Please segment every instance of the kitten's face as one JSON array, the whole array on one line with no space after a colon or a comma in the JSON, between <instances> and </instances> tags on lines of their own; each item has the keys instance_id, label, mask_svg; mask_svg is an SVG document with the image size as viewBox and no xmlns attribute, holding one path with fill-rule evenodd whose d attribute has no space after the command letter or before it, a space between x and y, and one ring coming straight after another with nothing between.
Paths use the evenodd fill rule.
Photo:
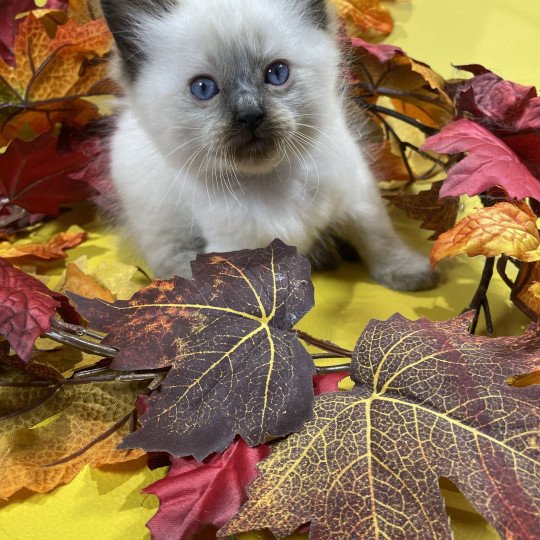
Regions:
<instances>
[{"instance_id":1,"label":"kitten's face","mask_svg":"<svg viewBox=\"0 0 540 540\"><path fill-rule=\"evenodd\" d=\"M167 158L177 169L201 175L218 175L220 170L251 174L269 173L286 155L301 154L302 148L309 147L312 136L325 122L325 106L329 95L335 95L337 53L330 33L319 27L306 11L312 0L184 0L172 12L148 24L141 37L145 55L129 92L135 101L141 120Z\"/></svg>"}]
</instances>

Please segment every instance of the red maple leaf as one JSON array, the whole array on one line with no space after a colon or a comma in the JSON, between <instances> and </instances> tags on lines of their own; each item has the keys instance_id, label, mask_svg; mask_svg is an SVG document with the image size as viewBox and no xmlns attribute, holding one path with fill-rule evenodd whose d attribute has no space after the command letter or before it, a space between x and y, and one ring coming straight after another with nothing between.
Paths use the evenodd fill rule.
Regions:
<instances>
[{"instance_id":1,"label":"red maple leaf","mask_svg":"<svg viewBox=\"0 0 540 540\"><path fill-rule=\"evenodd\" d=\"M22 271L12 266L6 261L0 258L0 335L5 336L13 349L23 361L28 361L34 342L41 334L49 331L51 326L50 320L57 309L66 321L78 323L80 319L74 311L66 297L47 288L43 283Z\"/></svg>"},{"instance_id":2,"label":"red maple leaf","mask_svg":"<svg viewBox=\"0 0 540 540\"><path fill-rule=\"evenodd\" d=\"M147 525L151 532L154 540L181 540L189 538L203 525L211 524L218 528L222 526L238 512L246 497L246 486L257 476L256 465L270 454L270 448L264 444L251 449L241 438L237 438L233 444L224 452L210 456L201 463L192 458L172 458L172 465L168 475L145 489L144 493L152 493L158 496L160 501L159 510Z\"/></svg>"},{"instance_id":3,"label":"red maple leaf","mask_svg":"<svg viewBox=\"0 0 540 540\"><path fill-rule=\"evenodd\" d=\"M441 197L466 194L472 196L483 192L495 186L500 186L507 192L510 197L521 199L531 196L540 201L540 184L516 154L502 140L480 125L467 119L461 119L446 126L437 134L429 138L423 146L423 150L430 150L441 153L452 154L468 152L468 156L451 168L440 192Z\"/></svg>"},{"instance_id":4,"label":"red maple leaf","mask_svg":"<svg viewBox=\"0 0 540 540\"><path fill-rule=\"evenodd\" d=\"M501 139L518 155L534 176L540 180L540 99L534 86L525 86L503 79L482 66L478 65L456 66L473 74L473 78L448 85L449 94L453 97L458 114L464 115L485 127Z\"/></svg>"},{"instance_id":5,"label":"red maple leaf","mask_svg":"<svg viewBox=\"0 0 540 540\"><path fill-rule=\"evenodd\" d=\"M57 216L61 205L78 201L96 193L94 189L90 187L88 182L94 171L88 151L77 150L66 153L57 153L57 138L49 134L45 134L30 142L15 140L9 145L5 153L0 155L0 206L17 205L33 213L41 213Z\"/></svg>"}]
</instances>

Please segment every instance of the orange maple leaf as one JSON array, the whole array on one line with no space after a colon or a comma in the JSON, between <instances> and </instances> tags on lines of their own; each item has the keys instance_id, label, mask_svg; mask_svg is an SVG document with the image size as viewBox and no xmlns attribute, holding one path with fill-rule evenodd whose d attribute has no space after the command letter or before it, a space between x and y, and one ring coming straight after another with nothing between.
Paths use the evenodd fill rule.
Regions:
<instances>
[{"instance_id":1,"label":"orange maple leaf","mask_svg":"<svg viewBox=\"0 0 540 540\"><path fill-rule=\"evenodd\" d=\"M100 116L98 107L84 98L105 93L111 88L104 82L107 67L103 57L111 50L112 38L103 20L91 21L79 26L73 19L56 28L55 37L50 37L43 21L31 14L20 24L14 47L16 67L9 66L0 58L0 146L4 146L12 139L20 135L22 129L27 125L35 135L52 130L56 122L64 122L71 126L80 127Z\"/></svg>"},{"instance_id":2,"label":"orange maple leaf","mask_svg":"<svg viewBox=\"0 0 540 540\"><path fill-rule=\"evenodd\" d=\"M540 259L540 237L536 224L536 217L526 204L515 204L504 202L488 208L481 209L466 217L450 230L440 236L434 244L431 253L430 259L432 266L436 265L441 259L462 254L470 256L482 255L486 257L492 257L504 254L522 261L532 262Z\"/></svg>"},{"instance_id":3,"label":"orange maple leaf","mask_svg":"<svg viewBox=\"0 0 540 540\"><path fill-rule=\"evenodd\" d=\"M89 275L84 273L75 263L68 263L66 271L66 278L63 287L64 290L70 291L84 297L93 299L97 298L111 303L115 301L115 298L110 291L99 284L96 279Z\"/></svg>"},{"instance_id":4,"label":"orange maple leaf","mask_svg":"<svg viewBox=\"0 0 540 540\"><path fill-rule=\"evenodd\" d=\"M388 35L393 29L394 23L391 15L387 9L380 5L380 0L331 0L336 8L338 15L347 22L354 25L353 34L357 29L361 33L365 33L369 34L374 32L379 34Z\"/></svg>"},{"instance_id":5,"label":"orange maple leaf","mask_svg":"<svg viewBox=\"0 0 540 540\"><path fill-rule=\"evenodd\" d=\"M71 248L80 244L86 237L88 233L84 232L71 232L59 233L55 235L46 243L34 243L12 244L8 242L0 242L0 257L7 259L34 257L47 260L58 259L62 259L66 257L65 249Z\"/></svg>"}]
</instances>

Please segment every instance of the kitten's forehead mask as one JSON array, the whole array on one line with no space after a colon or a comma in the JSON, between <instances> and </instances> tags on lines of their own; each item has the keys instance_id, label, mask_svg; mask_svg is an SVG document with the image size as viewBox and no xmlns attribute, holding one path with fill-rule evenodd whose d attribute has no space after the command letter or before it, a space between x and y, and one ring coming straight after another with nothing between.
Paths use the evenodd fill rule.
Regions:
<instances>
[{"instance_id":1,"label":"kitten's forehead mask","mask_svg":"<svg viewBox=\"0 0 540 540\"><path fill-rule=\"evenodd\" d=\"M115 39L122 66L122 71L127 83L135 82L140 71L142 63L146 60L146 53L141 34L145 34L147 27L146 21L173 17L184 9L198 13L201 19L210 14L222 13L221 24L227 26L236 19L243 18L237 16L247 11L258 11L263 14L268 11L270 7L274 10L289 11L301 14L305 21L318 28L329 29L330 19L327 9L326 0L139 0L101 0L103 12Z\"/></svg>"}]
</instances>

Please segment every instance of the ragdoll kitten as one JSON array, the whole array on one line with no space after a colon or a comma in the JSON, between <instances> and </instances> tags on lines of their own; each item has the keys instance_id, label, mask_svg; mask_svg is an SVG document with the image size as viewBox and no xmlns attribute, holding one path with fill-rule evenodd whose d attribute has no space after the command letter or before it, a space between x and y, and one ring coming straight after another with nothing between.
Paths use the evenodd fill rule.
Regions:
<instances>
[{"instance_id":1,"label":"ragdoll kitten","mask_svg":"<svg viewBox=\"0 0 540 540\"><path fill-rule=\"evenodd\" d=\"M295 246L318 266L330 266L337 254L334 238L342 238L359 251L374 279L391 288L405 290L432 287L434 278L426 259L407 248L393 230L371 174L347 122L339 68L341 63L334 23L324 0L102 0L103 10L118 47L116 74L126 93L112 141L112 176L122 204L126 224L157 276L191 275L189 263L198 252L220 252L267 246L275 237Z\"/></svg>"}]
</instances>

